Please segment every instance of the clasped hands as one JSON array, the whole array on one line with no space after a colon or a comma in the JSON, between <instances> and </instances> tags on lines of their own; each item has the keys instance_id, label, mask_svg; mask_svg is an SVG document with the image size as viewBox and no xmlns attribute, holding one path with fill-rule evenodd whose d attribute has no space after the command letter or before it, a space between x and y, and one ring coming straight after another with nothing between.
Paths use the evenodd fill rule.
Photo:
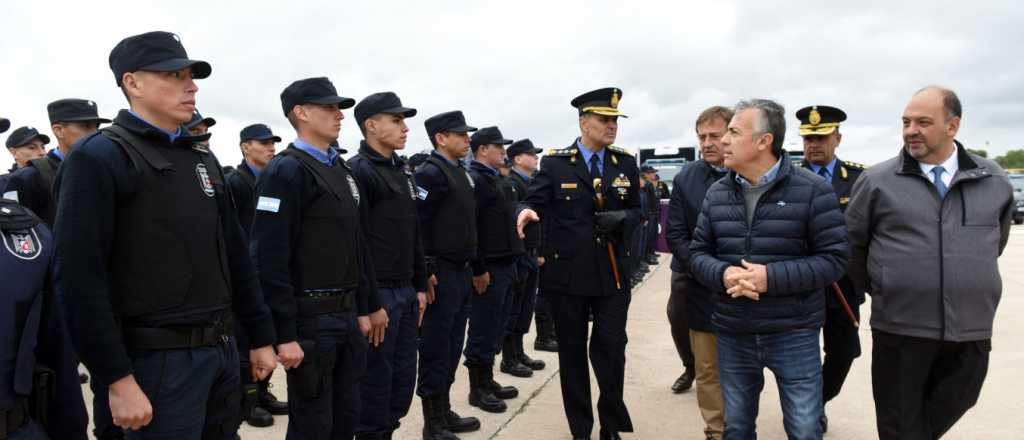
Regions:
<instances>
[{"instance_id":1,"label":"clasped hands","mask_svg":"<svg viewBox=\"0 0 1024 440\"><path fill-rule=\"evenodd\" d=\"M726 293L733 298L746 297L756 301L767 291L767 270L766 266L761 264L751 263L745 260L741 260L742 267L738 266L731 266L724 272L723 279L723 283L726 289Z\"/></svg>"}]
</instances>

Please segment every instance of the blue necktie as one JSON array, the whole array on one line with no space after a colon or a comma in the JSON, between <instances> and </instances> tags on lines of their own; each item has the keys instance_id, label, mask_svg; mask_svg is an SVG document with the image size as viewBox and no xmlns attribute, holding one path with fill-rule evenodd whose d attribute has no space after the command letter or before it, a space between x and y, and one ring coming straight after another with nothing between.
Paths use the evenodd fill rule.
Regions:
<instances>
[{"instance_id":1,"label":"blue necktie","mask_svg":"<svg viewBox=\"0 0 1024 440\"><path fill-rule=\"evenodd\" d=\"M818 172L816 173L822 176L831 186L831 179L827 168L823 166L823 167L819 168Z\"/></svg>"},{"instance_id":2,"label":"blue necktie","mask_svg":"<svg viewBox=\"0 0 1024 440\"><path fill-rule=\"evenodd\" d=\"M592 178L601 178L603 173L602 172L599 165L599 159L597 154L593 154L590 159L590 173Z\"/></svg>"},{"instance_id":3,"label":"blue necktie","mask_svg":"<svg viewBox=\"0 0 1024 440\"><path fill-rule=\"evenodd\" d=\"M941 166L936 166L930 171L934 176L933 182L936 188L941 199L943 199L948 190L946 185L941 178L942 174L946 170Z\"/></svg>"}]
</instances>

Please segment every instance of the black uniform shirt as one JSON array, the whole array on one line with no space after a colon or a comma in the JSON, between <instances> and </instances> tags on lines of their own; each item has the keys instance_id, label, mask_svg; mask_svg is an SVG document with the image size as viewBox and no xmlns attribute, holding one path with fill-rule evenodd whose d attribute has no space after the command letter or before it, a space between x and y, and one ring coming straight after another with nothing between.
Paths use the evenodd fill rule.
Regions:
<instances>
[{"instance_id":1,"label":"black uniform shirt","mask_svg":"<svg viewBox=\"0 0 1024 440\"><path fill-rule=\"evenodd\" d=\"M31 163L26 166L18 169L8 176L6 188L0 188L3 194L14 193L19 204L29 209L39 216L47 226L52 227L56 211L56 205L51 190L52 182L48 182L41 171ZM47 161L53 170L57 170L63 160L55 150L51 150L41 160Z\"/></svg>"},{"instance_id":2,"label":"black uniform shirt","mask_svg":"<svg viewBox=\"0 0 1024 440\"><path fill-rule=\"evenodd\" d=\"M256 262L267 303L273 312L279 343L298 341L296 297L301 289L302 259L294 254L298 249L305 206L329 190L323 188L298 159L281 153L273 159L262 172L256 188L257 206L252 228L251 247L253 258ZM381 308L377 295L375 275L368 247L360 231L354 244L358 269L358 286L356 292L357 312L362 316L375 312ZM359 203L361 224L365 226L367 217L366 204ZM289 145L288 149L307 154L293 145ZM331 166L345 166L342 162Z\"/></svg>"},{"instance_id":3,"label":"black uniform shirt","mask_svg":"<svg viewBox=\"0 0 1024 440\"><path fill-rule=\"evenodd\" d=\"M135 196L140 175L123 149L100 131L82 140L61 166L54 187L59 202L55 221L58 253L58 279L65 296L68 324L79 356L92 373L104 383L112 383L132 373L132 365L117 321L119 312L112 305L112 288L110 258L115 237L118 233L115 222L119 201ZM263 300L255 270L248 254L246 240L231 203L218 201L220 208L220 218L232 290L232 307L235 317L242 322L255 348L272 344L275 338L270 313ZM113 122L161 148L191 148L200 137L176 136L173 141L169 135L133 115L127 110L121 110ZM161 325L208 325L220 311L211 311L207 315L184 318L177 322L155 323Z\"/></svg>"},{"instance_id":4,"label":"black uniform shirt","mask_svg":"<svg viewBox=\"0 0 1024 440\"><path fill-rule=\"evenodd\" d=\"M255 192L255 186L257 178L253 171L244 159L236 168L226 175L226 180L233 199L237 208L238 219L241 226L248 236L251 232L252 223L254 214L256 197Z\"/></svg>"},{"instance_id":5,"label":"black uniform shirt","mask_svg":"<svg viewBox=\"0 0 1024 440\"><path fill-rule=\"evenodd\" d=\"M412 176L405 171L405 164L395 155L385 158L362 140L358 154L349 160L349 164L361 190L361 203L366 205L366 209L369 214L369 223L385 228L392 227L403 227L411 230L373 232L380 228L367 227L368 243L375 260L376 279L389 281L410 280L418 292L428 291L427 279L420 228L415 205L415 186ZM379 205L393 201L394 198L401 198L405 201L410 201L411 212L389 213L388 218L378 218L373 212ZM381 267L385 261L402 263L400 267ZM412 220L409 226L390 222L408 218ZM393 185L384 177L383 173L388 173ZM405 267L406 261L411 261L411 267ZM411 241L412 247L404 242Z\"/></svg>"}]
</instances>

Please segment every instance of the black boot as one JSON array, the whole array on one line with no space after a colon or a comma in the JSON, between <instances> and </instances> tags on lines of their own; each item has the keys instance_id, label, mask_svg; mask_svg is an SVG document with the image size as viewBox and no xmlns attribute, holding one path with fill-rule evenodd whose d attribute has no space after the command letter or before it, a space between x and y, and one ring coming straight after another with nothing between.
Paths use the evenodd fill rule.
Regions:
<instances>
[{"instance_id":1,"label":"black boot","mask_svg":"<svg viewBox=\"0 0 1024 440\"><path fill-rule=\"evenodd\" d=\"M423 411L424 425L422 432L422 436L423 440L459 440L459 438L446 428L444 414L440 396L421 397L421 402Z\"/></svg>"},{"instance_id":2,"label":"black boot","mask_svg":"<svg viewBox=\"0 0 1024 440\"><path fill-rule=\"evenodd\" d=\"M501 372L517 377L526 378L531 377L533 373L532 369L522 363L517 350L514 338L512 335L506 337L503 345L502 356L500 367Z\"/></svg>"},{"instance_id":3,"label":"black boot","mask_svg":"<svg viewBox=\"0 0 1024 440\"><path fill-rule=\"evenodd\" d=\"M265 380L259 382L259 395L258 406L264 409L272 415L288 415L288 407L287 402L279 401L269 390L269 377Z\"/></svg>"},{"instance_id":4,"label":"black boot","mask_svg":"<svg viewBox=\"0 0 1024 440\"><path fill-rule=\"evenodd\" d=\"M523 335L515 335L514 341L517 357L521 363L532 370L538 371L544 369L546 365L543 360L536 360L529 357L525 352L523 341Z\"/></svg>"},{"instance_id":5,"label":"black boot","mask_svg":"<svg viewBox=\"0 0 1024 440\"><path fill-rule=\"evenodd\" d=\"M504 413L507 409L506 404L493 394L484 368L478 367L469 367L470 389L468 399L471 406L477 407L487 412L496 413Z\"/></svg>"},{"instance_id":6,"label":"black boot","mask_svg":"<svg viewBox=\"0 0 1024 440\"><path fill-rule=\"evenodd\" d=\"M553 324L550 320L545 319L543 320L538 320L536 326L537 336L535 340L534 349L538 351L558 352L558 345Z\"/></svg>"},{"instance_id":7,"label":"black boot","mask_svg":"<svg viewBox=\"0 0 1024 440\"><path fill-rule=\"evenodd\" d=\"M482 369L482 374L484 375L484 379L483 383L488 387L494 396L502 400L506 400L518 397L518 389L513 386L502 386L494 380L493 373L493 366L489 366Z\"/></svg>"},{"instance_id":8,"label":"black boot","mask_svg":"<svg viewBox=\"0 0 1024 440\"><path fill-rule=\"evenodd\" d=\"M462 417L451 409L449 394L442 394L439 398L444 420L449 431L456 433L460 433L471 432L479 430L481 426L480 421L474 417Z\"/></svg>"},{"instance_id":9,"label":"black boot","mask_svg":"<svg viewBox=\"0 0 1024 440\"><path fill-rule=\"evenodd\" d=\"M248 384L243 386L242 409L242 414L245 420L250 426L257 427L268 427L274 424L273 416L268 412L257 405L257 399L258 389L256 384Z\"/></svg>"}]
</instances>

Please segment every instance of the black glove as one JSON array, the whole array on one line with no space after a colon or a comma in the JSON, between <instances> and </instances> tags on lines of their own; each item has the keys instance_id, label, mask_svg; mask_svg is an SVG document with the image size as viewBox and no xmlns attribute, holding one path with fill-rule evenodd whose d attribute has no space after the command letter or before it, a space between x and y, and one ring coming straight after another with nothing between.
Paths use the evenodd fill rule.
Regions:
<instances>
[{"instance_id":1,"label":"black glove","mask_svg":"<svg viewBox=\"0 0 1024 440\"><path fill-rule=\"evenodd\" d=\"M614 211L604 211L595 213L595 224L597 232L601 234L614 234L622 225L626 218L626 212L621 210L616 210Z\"/></svg>"}]
</instances>

